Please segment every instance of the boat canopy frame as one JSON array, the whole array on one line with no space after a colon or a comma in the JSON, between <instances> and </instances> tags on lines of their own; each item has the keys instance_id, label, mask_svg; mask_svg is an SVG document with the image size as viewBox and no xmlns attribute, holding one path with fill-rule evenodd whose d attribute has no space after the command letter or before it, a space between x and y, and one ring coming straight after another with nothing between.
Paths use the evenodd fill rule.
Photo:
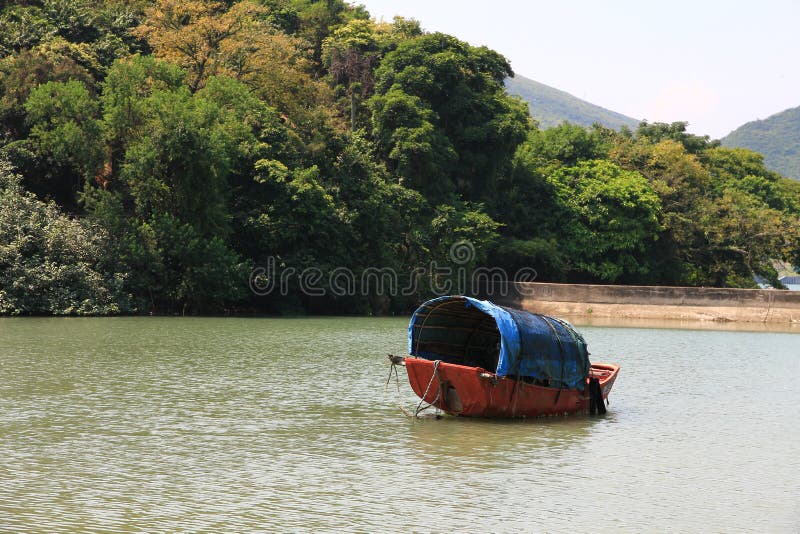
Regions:
<instances>
[{"instance_id":1,"label":"boat canopy frame","mask_svg":"<svg viewBox=\"0 0 800 534\"><path fill-rule=\"evenodd\" d=\"M425 302L413 313L409 326L409 354L421 358L482 368L494 372L501 377L528 377L556 387L571 389L585 389L590 366L586 342L570 323L557 318L496 305L491 302L464 296L443 296Z\"/></svg>"}]
</instances>

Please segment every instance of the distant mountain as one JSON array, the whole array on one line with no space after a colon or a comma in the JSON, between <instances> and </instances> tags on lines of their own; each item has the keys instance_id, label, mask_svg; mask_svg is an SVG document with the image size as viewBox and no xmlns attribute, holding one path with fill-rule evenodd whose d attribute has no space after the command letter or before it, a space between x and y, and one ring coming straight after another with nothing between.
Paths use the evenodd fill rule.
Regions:
<instances>
[{"instance_id":1,"label":"distant mountain","mask_svg":"<svg viewBox=\"0 0 800 534\"><path fill-rule=\"evenodd\" d=\"M516 95L527 101L532 115L539 123L542 128L552 127L560 124L565 121L585 126L590 126L594 123L599 123L610 128L619 129L623 124L634 130L638 127L640 121L589 103L570 94L516 74L515 78L506 78L506 87L509 94Z\"/></svg>"},{"instance_id":2,"label":"distant mountain","mask_svg":"<svg viewBox=\"0 0 800 534\"><path fill-rule=\"evenodd\" d=\"M765 166L785 176L800 180L800 106L780 112L765 119L747 123L733 131L721 140L723 146L747 148L764 155Z\"/></svg>"}]
</instances>

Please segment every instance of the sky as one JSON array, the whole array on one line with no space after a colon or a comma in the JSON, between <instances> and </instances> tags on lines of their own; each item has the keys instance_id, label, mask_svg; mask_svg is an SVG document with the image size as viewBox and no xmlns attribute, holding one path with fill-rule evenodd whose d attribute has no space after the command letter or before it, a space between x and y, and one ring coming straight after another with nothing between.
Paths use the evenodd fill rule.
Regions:
<instances>
[{"instance_id":1,"label":"sky","mask_svg":"<svg viewBox=\"0 0 800 534\"><path fill-rule=\"evenodd\" d=\"M377 20L391 21L394 15L417 19L426 31L449 33L476 46L485 45L503 54L510 62L515 73L570 93L584 100L637 119L652 122L687 121L691 133L719 138L745 123L800 105L800 0L677 0L662 1L635 0L526 0L350 0L355 4L363 4Z\"/></svg>"}]
</instances>

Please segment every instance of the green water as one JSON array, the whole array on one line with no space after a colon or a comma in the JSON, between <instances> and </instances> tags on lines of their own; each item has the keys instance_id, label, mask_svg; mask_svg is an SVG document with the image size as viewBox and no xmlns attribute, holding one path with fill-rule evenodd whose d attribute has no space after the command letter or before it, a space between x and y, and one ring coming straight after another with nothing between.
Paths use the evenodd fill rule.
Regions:
<instances>
[{"instance_id":1,"label":"green water","mask_svg":"<svg viewBox=\"0 0 800 534\"><path fill-rule=\"evenodd\" d=\"M800 528L800 353L798 332L753 332L583 326L593 359L622 364L607 415L510 422L451 418L412 420L401 415L397 402L409 407L416 403L406 381L383 391L388 370L384 354L405 352L406 319L337 318L257 319L112 318L108 319L0 319L0 532L149 531L541 531L597 532L610 531L797 532Z\"/></svg>"}]
</instances>

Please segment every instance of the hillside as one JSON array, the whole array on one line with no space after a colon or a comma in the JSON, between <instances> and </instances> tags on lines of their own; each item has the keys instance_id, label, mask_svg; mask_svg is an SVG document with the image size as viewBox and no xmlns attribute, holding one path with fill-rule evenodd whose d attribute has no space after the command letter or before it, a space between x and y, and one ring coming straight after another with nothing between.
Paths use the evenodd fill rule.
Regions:
<instances>
[{"instance_id":1,"label":"hillside","mask_svg":"<svg viewBox=\"0 0 800 534\"><path fill-rule=\"evenodd\" d=\"M636 119L600 107L580 99L568 93L524 77L518 75L505 81L508 93L518 96L529 103L531 114L539 123L541 128L556 126L565 121L585 126L591 126L595 122L614 129L619 129L623 124L635 130L639 123Z\"/></svg>"},{"instance_id":2,"label":"hillside","mask_svg":"<svg viewBox=\"0 0 800 534\"><path fill-rule=\"evenodd\" d=\"M763 154L766 166L771 169L795 180L800 180L800 106L780 112L765 119L746 123L729 134L721 140L723 146L746 148Z\"/></svg>"},{"instance_id":3,"label":"hillside","mask_svg":"<svg viewBox=\"0 0 800 534\"><path fill-rule=\"evenodd\" d=\"M138 0L131 2L15 2L0 5L0 315L213 314L364 314L407 313L416 302L438 294L471 292L488 271L492 280L651 285L753 287L755 275L777 285L774 260L800 265L800 182L778 177L749 151L721 148L709 140L686 132L686 123L653 123L629 132L585 129L581 124L636 125L634 121L522 77L511 82L512 90L530 100L534 116L553 128L534 129L526 102L505 92L512 65L501 54L442 33L426 33L415 20L395 18L392 23L374 22L368 13L341 0L233 0L229 2Z\"/></svg>"}]
</instances>

